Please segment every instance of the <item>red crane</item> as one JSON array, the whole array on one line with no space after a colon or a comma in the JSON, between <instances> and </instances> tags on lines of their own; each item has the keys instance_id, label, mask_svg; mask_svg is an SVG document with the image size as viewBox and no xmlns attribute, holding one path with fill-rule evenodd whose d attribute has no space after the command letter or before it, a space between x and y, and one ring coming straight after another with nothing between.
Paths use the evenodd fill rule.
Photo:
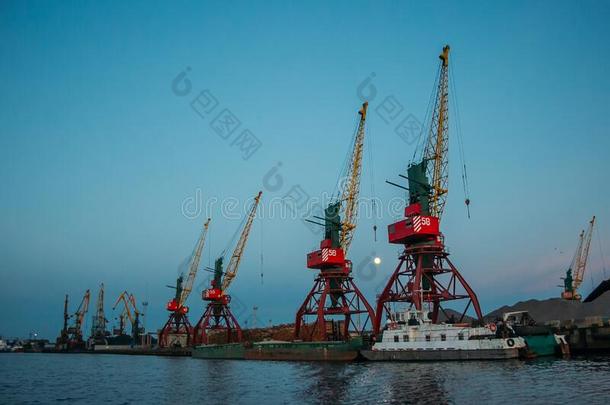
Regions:
<instances>
[{"instance_id":1,"label":"red crane","mask_svg":"<svg viewBox=\"0 0 610 405\"><path fill-rule=\"evenodd\" d=\"M440 65L434 109L427 139L421 150L421 161L409 165L406 176L400 175L408 181L409 200L405 212L405 219L388 226L389 243L404 245L398 265L378 298L374 326L375 333L380 333L383 314L387 315L389 321L393 320L392 303L404 303L420 311L426 305L431 312L433 322L439 322L441 311L448 320L455 318L446 313L442 305L446 301L465 300L466 303L457 322L461 322L471 305L479 321L483 319L478 300L475 293L449 259L444 243L444 238L440 230L440 220L444 209L448 188L448 88L449 46L445 46L440 56ZM470 200L466 199L467 206Z\"/></svg>"},{"instance_id":2,"label":"red crane","mask_svg":"<svg viewBox=\"0 0 610 405\"><path fill-rule=\"evenodd\" d=\"M227 343L242 341L242 332L237 320L232 313L229 306L231 300L231 296L227 294L227 290L235 278L237 274L250 232L251 227L263 192L259 192L255 198L249 212L245 220L241 234L225 271L223 268L224 254L215 261L214 278L211 283L211 287L202 292L202 299L208 303L202 316L193 331L193 340L195 344L209 344L209 331L225 331Z\"/></svg>"},{"instance_id":3,"label":"red crane","mask_svg":"<svg viewBox=\"0 0 610 405\"><path fill-rule=\"evenodd\" d=\"M307 254L307 268L319 270L313 287L296 313L294 338L315 341L348 340L352 332L360 335L370 320L374 318L373 309L355 284L351 275L352 263L346 258L357 222L357 210L364 144L365 125L368 104L366 101L358 112L359 119L350 158L343 174L344 183L337 199L331 202L326 209L324 218L315 217L324 223L312 222L325 227L325 235L318 250ZM308 324L306 319L310 316L316 317L312 324ZM361 314L365 315L365 319L358 323Z\"/></svg>"},{"instance_id":4,"label":"red crane","mask_svg":"<svg viewBox=\"0 0 610 405\"><path fill-rule=\"evenodd\" d=\"M168 320L159 333L159 347L187 347L192 345L191 337L193 329L187 315L189 308L185 305L187 299L191 292L198 269L209 225L211 219L208 218L204 225L190 260L189 269L189 273L186 281L183 285L183 274L178 277L175 288L176 292L174 298L167 303L166 308L170 313Z\"/></svg>"}]
</instances>

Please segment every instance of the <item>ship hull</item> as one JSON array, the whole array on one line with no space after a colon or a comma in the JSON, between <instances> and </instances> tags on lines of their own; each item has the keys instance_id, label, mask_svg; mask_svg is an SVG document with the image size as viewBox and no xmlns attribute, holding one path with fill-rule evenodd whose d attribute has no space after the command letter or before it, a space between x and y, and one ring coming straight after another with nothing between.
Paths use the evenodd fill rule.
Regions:
<instances>
[{"instance_id":1,"label":"ship hull","mask_svg":"<svg viewBox=\"0 0 610 405\"><path fill-rule=\"evenodd\" d=\"M249 360L265 360L288 361L331 361L346 362L355 360L358 356L358 351L329 351L321 349L306 349L306 350L299 348L279 348L277 349L252 349L247 351L245 358Z\"/></svg>"},{"instance_id":2,"label":"ship hull","mask_svg":"<svg viewBox=\"0 0 610 405\"><path fill-rule=\"evenodd\" d=\"M206 359L245 359L245 347L240 343L233 343L231 344L223 344L205 345L197 346L192 349L192 357Z\"/></svg>"},{"instance_id":3,"label":"ship hull","mask_svg":"<svg viewBox=\"0 0 610 405\"><path fill-rule=\"evenodd\" d=\"M556 355L559 350L559 346L556 341L554 335L550 334L548 335L537 335L523 336L528 346L529 351L536 357L548 356L552 356Z\"/></svg>"},{"instance_id":4,"label":"ship hull","mask_svg":"<svg viewBox=\"0 0 610 405\"><path fill-rule=\"evenodd\" d=\"M365 359L372 361L444 361L467 360L501 360L518 358L520 354L517 348L509 349L489 349L467 350L362 350L361 353Z\"/></svg>"},{"instance_id":5,"label":"ship hull","mask_svg":"<svg viewBox=\"0 0 610 405\"><path fill-rule=\"evenodd\" d=\"M359 350L362 346L362 339L353 339L347 342L269 342L255 343L252 348L247 349L245 353L245 358L249 360L265 360L288 361L331 361L344 362L356 360L359 356Z\"/></svg>"}]
</instances>

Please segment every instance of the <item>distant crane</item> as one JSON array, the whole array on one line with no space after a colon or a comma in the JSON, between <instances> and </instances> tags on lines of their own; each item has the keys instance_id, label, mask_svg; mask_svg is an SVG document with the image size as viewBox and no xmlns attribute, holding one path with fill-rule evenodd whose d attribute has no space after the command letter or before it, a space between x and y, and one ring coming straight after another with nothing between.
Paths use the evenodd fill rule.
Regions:
<instances>
[{"instance_id":1,"label":"distant crane","mask_svg":"<svg viewBox=\"0 0 610 405\"><path fill-rule=\"evenodd\" d=\"M105 339L108 334L106 327L108 321L105 316L104 309L104 284L102 283L99 290L96 306L96 311L93 317L92 327L92 331L91 336L94 341L100 341Z\"/></svg>"},{"instance_id":2,"label":"distant crane","mask_svg":"<svg viewBox=\"0 0 610 405\"><path fill-rule=\"evenodd\" d=\"M580 301L582 297L578 291L580 286L583 281L589 254L589 250L591 242L595 220L595 216L593 216L589 223L589 226L586 232L584 230L580 233L577 247L569 268L566 272L566 276L562 279L564 282L564 290L561 294L561 298L568 300L573 300Z\"/></svg>"},{"instance_id":3,"label":"distant crane","mask_svg":"<svg viewBox=\"0 0 610 405\"><path fill-rule=\"evenodd\" d=\"M399 263L378 298L374 326L375 333L379 333L381 329L382 316L386 314L388 321L393 322L392 303L404 303L418 310L429 309L432 323L442 322L441 316L452 319L445 311L442 304L447 301L462 300L466 302L457 322L462 322L469 308L473 308L479 323L484 321L476 294L449 259L449 254L445 248L443 235L440 230L440 221L444 211L448 190L448 151L449 129L448 120L449 88L449 57L450 47L446 45L439 56L440 61L439 72L436 83L434 107L427 137L419 152L418 161L408 166L406 175L398 175L407 180L409 187L397 186L408 191L408 201L405 210L405 218L388 226L389 243L403 245L404 249L399 258ZM465 202L468 207L470 201L467 197Z\"/></svg>"},{"instance_id":4,"label":"distant crane","mask_svg":"<svg viewBox=\"0 0 610 405\"><path fill-rule=\"evenodd\" d=\"M70 317L68 311L68 307L69 297L66 293L64 302L63 321L63 326L59 336L56 341L56 347L60 349L62 348L66 348L68 341L69 334L68 333L68 324Z\"/></svg>"},{"instance_id":5,"label":"distant crane","mask_svg":"<svg viewBox=\"0 0 610 405\"><path fill-rule=\"evenodd\" d=\"M125 317L128 318L131 326L132 340L132 344L139 344L141 334L143 329L140 325L140 316L143 315L138 309L134 295L124 291L120 295L114 305L113 308L114 311L121 301L123 304L123 309L119 317L119 327L118 334L121 335L125 334Z\"/></svg>"},{"instance_id":6,"label":"distant crane","mask_svg":"<svg viewBox=\"0 0 610 405\"><path fill-rule=\"evenodd\" d=\"M185 305L187 299L191 293L199 266L202 252L204 247L209 225L211 220L209 217L204 224L190 261L188 278L184 284L183 274L178 277L175 288L176 292L174 298L168 302L166 308L170 313L169 319L159 333L159 347L182 346L191 346L191 337L193 330L187 315L189 308Z\"/></svg>"},{"instance_id":7,"label":"distant crane","mask_svg":"<svg viewBox=\"0 0 610 405\"><path fill-rule=\"evenodd\" d=\"M242 341L242 332L238 322L232 313L229 306L232 297L227 294L228 289L236 277L249 236L251 227L263 192L259 192L254 200L247 216L239 239L227 265L226 270L223 270L224 252L215 262L215 266L213 270L214 276L210 287L202 292L202 299L208 303L202 316L193 331L193 340L195 344L209 344L209 331L226 331L226 337L227 343Z\"/></svg>"},{"instance_id":8,"label":"distant crane","mask_svg":"<svg viewBox=\"0 0 610 405\"><path fill-rule=\"evenodd\" d=\"M338 197L327 206L324 217L313 217L324 222L307 221L324 227L324 236L319 249L307 255L307 268L320 270L311 289L296 314L294 335L295 339L322 341L337 340L349 340L352 331L361 334L368 321L374 319L374 313L372 308L354 283L352 275L352 262L346 258L357 224L358 214L357 210L361 176L368 102L365 102L358 112L358 122L347 161L339 187ZM366 315L366 322L356 323L355 316ZM311 325L307 325L307 316L312 316L316 319ZM344 319L335 321L336 317Z\"/></svg>"},{"instance_id":9,"label":"distant crane","mask_svg":"<svg viewBox=\"0 0 610 405\"><path fill-rule=\"evenodd\" d=\"M85 293L76 312L70 316L68 313L68 295L65 296L64 307L64 325L60 336L57 341L56 346L62 350L71 349L82 349L85 347L85 343L83 339L82 327L84 322L85 317L88 311L90 299L90 290L88 289ZM68 327L68 322L72 317L74 320L74 324Z\"/></svg>"}]
</instances>

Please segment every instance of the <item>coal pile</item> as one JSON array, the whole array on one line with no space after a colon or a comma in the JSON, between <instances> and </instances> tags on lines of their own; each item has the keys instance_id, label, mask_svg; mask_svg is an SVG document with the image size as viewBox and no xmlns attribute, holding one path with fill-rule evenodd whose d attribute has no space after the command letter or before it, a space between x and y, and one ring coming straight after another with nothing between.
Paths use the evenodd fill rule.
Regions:
<instances>
[{"instance_id":1,"label":"coal pile","mask_svg":"<svg viewBox=\"0 0 610 405\"><path fill-rule=\"evenodd\" d=\"M543 323L554 320L562 321L583 319L596 316L606 317L610 317L610 291L603 294L593 301L586 303L575 301L570 301L559 298L554 298L543 300L538 300L534 299L526 301L521 301L511 306L503 306L491 312L484 317L488 322L502 317L502 313L516 311L528 311L531 316L539 323Z\"/></svg>"}]
</instances>

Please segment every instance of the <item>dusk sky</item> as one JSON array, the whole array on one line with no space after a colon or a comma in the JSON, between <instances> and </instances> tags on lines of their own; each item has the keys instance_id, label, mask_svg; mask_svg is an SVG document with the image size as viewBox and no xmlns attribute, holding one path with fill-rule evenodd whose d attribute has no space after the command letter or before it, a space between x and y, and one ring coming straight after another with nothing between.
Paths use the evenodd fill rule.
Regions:
<instances>
[{"instance_id":1,"label":"dusk sky","mask_svg":"<svg viewBox=\"0 0 610 405\"><path fill-rule=\"evenodd\" d=\"M149 301L145 324L150 331L160 328L168 317L165 306L185 258L190 255L206 216L213 217L201 266L209 266L231 239L255 193L263 190L260 217L255 220L240 271L230 290L242 326L257 305L259 323L293 322L295 312L312 285L315 272L306 268L305 254L319 246L320 238L298 219L280 217L277 201L297 187L312 198L333 192L352 139L360 105L366 97L370 103L361 196L381 200L378 220L362 215L350 252L355 279L371 303L396 265L398 248L387 243L386 226L399 218L404 191L386 184L384 180L400 181L417 143L399 136L394 129L407 116L424 123L442 46L451 44L450 161L450 191L442 226L453 262L477 292L484 313L519 300L559 297L561 280L575 250L578 235L593 215L598 216L583 293L604 278L604 262L610 266L610 159L610 3L602 1L408 2L313 1L307 2L47 2L3 1L0 5L0 203L0 336L27 336L32 330L54 341L61 329L64 294L70 294L70 312L75 311L86 288L92 292L89 327L100 282L106 285L106 316L114 323L113 303L123 289L133 293L139 301ZM210 273L200 272L189 302L193 324L203 312L202 292ZM458 145L459 125L470 185L471 219L465 211ZM221 113L230 113L241 123L232 134L218 134L213 121ZM401 114L388 118L381 107L390 98ZM244 150L243 137L260 142L260 148ZM378 267L370 264L375 254L383 261ZM378 226L376 243L371 227Z\"/></svg>"}]
</instances>

